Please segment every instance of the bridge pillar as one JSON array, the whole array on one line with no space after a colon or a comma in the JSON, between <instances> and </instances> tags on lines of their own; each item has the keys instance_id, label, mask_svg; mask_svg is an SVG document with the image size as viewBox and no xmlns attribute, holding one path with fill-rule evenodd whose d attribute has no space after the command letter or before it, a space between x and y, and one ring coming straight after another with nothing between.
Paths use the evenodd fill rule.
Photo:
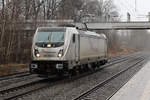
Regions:
<instances>
[{"instance_id":1,"label":"bridge pillar","mask_svg":"<svg viewBox=\"0 0 150 100\"><path fill-rule=\"evenodd\" d=\"M148 14L148 20L150 23L150 11Z\"/></svg>"},{"instance_id":2,"label":"bridge pillar","mask_svg":"<svg viewBox=\"0 0 150 100\"><path fill-rule=\"evenodd\" d=\"M127 13L127 22L130 22L131 18L129 17L131 17L130 13Z\"/></svg>"}]
</instances>

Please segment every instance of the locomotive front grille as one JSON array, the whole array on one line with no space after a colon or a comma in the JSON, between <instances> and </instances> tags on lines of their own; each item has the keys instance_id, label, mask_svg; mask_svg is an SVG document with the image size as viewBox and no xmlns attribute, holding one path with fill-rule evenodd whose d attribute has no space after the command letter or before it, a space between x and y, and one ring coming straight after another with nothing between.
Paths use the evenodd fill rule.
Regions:
<instances>
[{"instance_id":1,"label":"locomotive front grille","mask_svg":"<svg viewBox=\"0 0 150 100\"><path fill-rule=\"evenodd\" d=\"M57 71L56 68L55 64L49 63L41 63L37 65L39 66L38 69L39 73L42 74L47 74L45 73L50 74L56 74Z\"/></svg>"}]
</instances>

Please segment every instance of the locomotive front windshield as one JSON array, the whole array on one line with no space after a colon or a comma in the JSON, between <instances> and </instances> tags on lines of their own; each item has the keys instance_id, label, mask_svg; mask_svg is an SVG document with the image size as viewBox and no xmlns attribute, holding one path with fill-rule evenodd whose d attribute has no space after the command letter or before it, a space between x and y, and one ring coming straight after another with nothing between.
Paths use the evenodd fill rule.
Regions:
<instances>
[{"instance_id":1,"label":"locomotive front windshield","mask_svg":"<svg viewBox=\"0 0 150 100\"><path fill-rule=\"evenodd\" d=\"M44 47L44 45L50 44L54 44L55 47L58 47L64 44L64 41L65 29L40 29L37 31L36 40L36 45L42 47L40 46Z\"/></svg>"}]
</instances>

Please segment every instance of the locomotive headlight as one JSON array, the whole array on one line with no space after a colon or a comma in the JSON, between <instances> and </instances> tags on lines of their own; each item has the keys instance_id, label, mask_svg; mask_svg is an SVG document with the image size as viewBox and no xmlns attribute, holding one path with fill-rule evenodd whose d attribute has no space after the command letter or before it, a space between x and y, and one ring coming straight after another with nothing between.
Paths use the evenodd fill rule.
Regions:
<instances>
[{"instance_id":1,"label":"locomotive headlight","mask_svg":"<svg viewBox=\"0 0 150 100\"><path fill-rule=\"evenodd\" d=\"M63 55L63 50L60 50L58 54L58 57L62 57Z\"/></svg>"},{"instance_id":2,"label":"locomotive headlight","mask_svg":"<svg viewBox=\"0 0 150 100\"><path fill-rule=\"evenodd\" d=\"M50 48L51 46L51 44L47 44L47 47Z\"/></svg>"},{"instance_id":3,"label":"locomotive headlight","mask_svg":"<svg viewBox=\"0 0 150 100\"><path fill-rule=\"evenodd\" d=\"M62 57L62 54L58 54L58 57Z\"/></svg>"},{"instance_id":4,"label":"locomotive headlight","mask_svg":"<svg viewBox=\"0 0 150 100\"><path fill-rule=\"evenodd\" d=\"M40 57L40 56L39 52L37 55L36 53L36 57Z\"/></svg>"},{"instance_id":5,"label":"locomotive headlight","mask_svg":"<svg viewBox=\"0 0 150 100\"><path fill-rule=\"evenodd\" d=\"M36 57L40 57L40 54L38 50L36 49L34 50L34 54Z\"/></svg>"}]
</instances>

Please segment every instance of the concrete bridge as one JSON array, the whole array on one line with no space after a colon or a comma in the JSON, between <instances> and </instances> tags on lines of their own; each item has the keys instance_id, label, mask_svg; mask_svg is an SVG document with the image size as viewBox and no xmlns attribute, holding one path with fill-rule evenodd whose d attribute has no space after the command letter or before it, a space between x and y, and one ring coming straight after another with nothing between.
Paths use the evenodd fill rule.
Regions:
<instances>
[{"instance_id":1,"label":"concrete bridge","mask_svg":"<svg viewBox=\"0 0 150 100\"><path fill-rule=\"evenodd\" d=\"M87 23L87 27L90 29L95 30L104 30L102 29L106 30L110 30L113 29L117 30L128 29L132 30L135 29L150 29L150 22L108 22L104 23Z\"/></svg>"},{"instance_id":2,"label":"concrete bridge","mask_svg":"<svg viewBox=\"0 0 150 100\"><path fill-rule=\"evenodd\" d=\"M88 29L91 30L113 30L111 29L117 30L121 30L128 29L132 30L141 29L150 29L150 22L101 22L99 23L86 23ZM33 25L31 24L33 23L25 23L25 30L32 30L36 28L37 27L40 27L45 26L50 27L55 26L59 24L72 24L80 28L85 28L85 25L82 23L76 23L72 22L68 23L70 22L66 23L51 23L45 22L47 23L39 22L41 23L37 23L36 27Z\"/></svg>"},{"instance_id":3,"label":"concrete bridge","mask_svg":"<svg viewBox=\"0 0 150 100\"><path fill-rule=\"evenodd\" d=\"M128 29L132 30L135 29L133 30L138 29L150 29L150 22L102 22L98 23L98 22L96 23L86 23L88 29L91 30L114 30L112 29L117 30L121 30ZM19 22L15 23L17 30L28 31L36 31L34 30L38 27L51 27L55 26L59 24L72 24L80 28L85 28L85 25L82 23L75 23L72 21L59 22L51 21L41 21L37 22ZM12 23L11 24L9 23L6 24L11 25Z\"/></svg>"}]
</instances>

